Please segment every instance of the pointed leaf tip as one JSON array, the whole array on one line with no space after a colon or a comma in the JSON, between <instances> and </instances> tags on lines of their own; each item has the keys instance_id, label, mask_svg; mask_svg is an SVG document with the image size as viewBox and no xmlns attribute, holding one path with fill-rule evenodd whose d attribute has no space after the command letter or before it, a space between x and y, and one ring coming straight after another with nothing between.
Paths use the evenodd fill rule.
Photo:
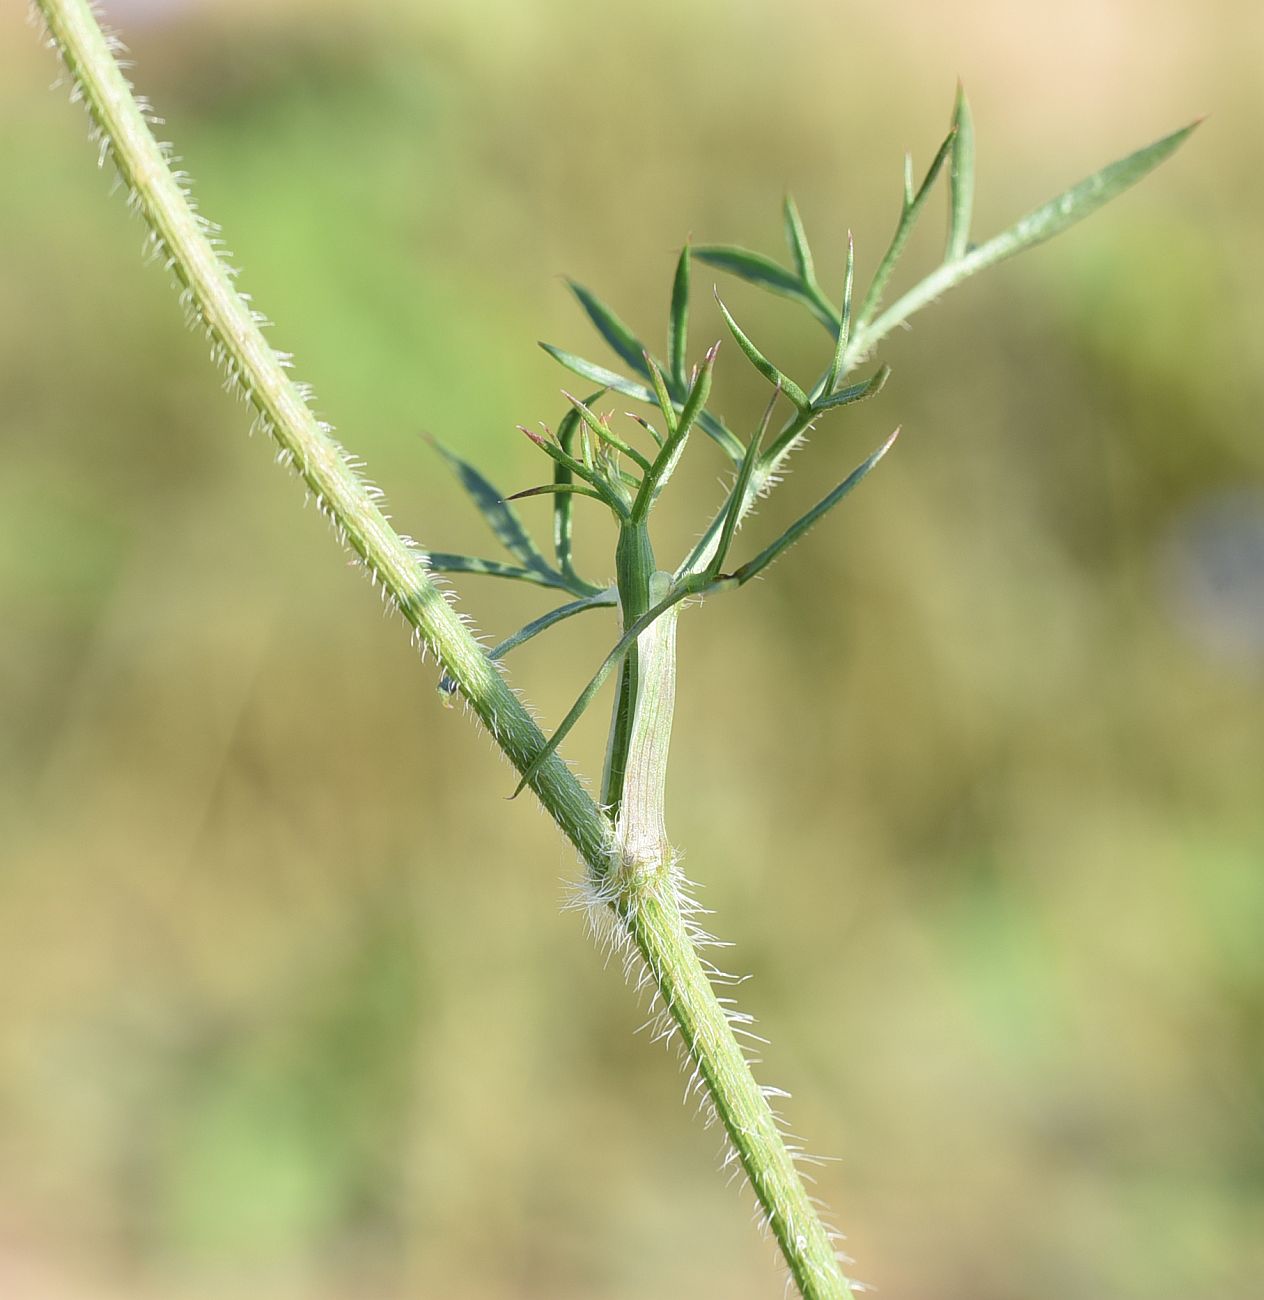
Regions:
<instances>
[{"instance_id":1,"label":"pointed leaf tip","mask_svg":"<svg viewBox=\"0 0 1264 1300\"><path fill-rule=\"evenodd\" d=\"M678 396L682 394L686 384L686 360L691 272L691 242L687 239L679 255L673 279L667 333L669 374Z\"/></svg>"},{"instance_id":2,"label":"pointed leaf tip","mask_svg":"<svg viewBox=\"0 0 1264 1300\"><path fill-rule=\"evenodd\" d=\"M702 262L728 272L752 284L801 303L831 332L836 328L837 322L820 300L809 291L798 274L782 266L765 256L740 247L719 245L700 245L693 248L693 257Z\"/></svg>"},{"instance_id":3,"label":"pointed leaf tip","mask_svg":"<svg viewBox=\"0 0 1264 1300\"><path fill-rule=\"evenodd\" d=\"M755 368L769 382L775 385L802 411L806 411L811 405L808 395L793 381L768 360L740 328L720 297L717 288L715 296L725 321L739 346Z\"/></svg>"},{"instance_id":4,"label":"pointed leaf tip","mask_svg":"<svg viewBox=\"0 0 1264 1300\"><path fill-rule=\"evenodd\" d=\"M1196 120L1115 161L1029 213L1005 231L970 251L963 260L963 268L972 273L1049 239L1076 224L1137 183L1175 152L1203 119Z\"/></svg>"},{"instance_id":5,"label":"pointed leaf tip","mask_svg":"<svg viewBox=\"0 0 1264 1300\"><path fill-rule=\"evenodd\" d=\"M951 156L949 168L949 228L944 257L945 262L958 260L968 250L970 227L973 210L975 153L973 123L968 101L959 79L953 116Z\"/></svg>"},{"instance_id":6,"label":"pointed leaf tip","mask_svg":"<svg viewBox=\"0 0 1264 1300\"><path fill-rule=\"evenodd\" d=\"M898 426L882 445L855 469L837 487L793 524L776 540L750 561L740 566L731 576L741 585L752 579L794 544L862 481L892 446L900 431Z\"/></svg>"},{"instance_id":7,"label":"pointed leaf tip","mask_svg":"<svg viewBox=\"0 0 1264 1300\"><path fill-rule=\"evenodd\" d=\"M584 286L573 280L568 279L567 284L596 329L614 353L635 372L647 375L644 361L645 347L627 326L611 309Z\"/></svg>"},{"instance_id":8,"label":"pointed leaf tip","mask_svg":"<svg viewBox=\"0 0 1264 1300\"><path fill-rule=\"evenodd\" d=\"M498 540L530 570L551 580L562 577L547 562L534 543L513 508L506 504L505 495L478 470L432 436L429 441L453 471Z\"/></svg>"},{"instance_id":9,"label":"pointed leaf tip","mask_svg":"<svg viewBox=\"0 0 1264 1300\"><path fill-rule=\"evenodd\" d=\"M787 244L791 253L799 279L806 289L815 286L814 261L797 205L792 195L787 192L783 202L783 214Z\"/></svg>"}]
</instances>

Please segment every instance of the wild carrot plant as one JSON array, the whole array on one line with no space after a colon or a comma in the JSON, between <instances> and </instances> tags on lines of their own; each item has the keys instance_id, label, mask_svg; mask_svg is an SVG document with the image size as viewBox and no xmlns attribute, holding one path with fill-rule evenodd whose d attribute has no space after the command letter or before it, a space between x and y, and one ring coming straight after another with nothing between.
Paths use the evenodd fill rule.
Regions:
<instances>
[{"instance_id":1,"label":"wild carrot plant","mask_svg":"<svg viewBox=\"0 0 1264 1300\"><path fill-rule=\"evenodd\" d=\"M678 614L706 597L735 591L766 570L859 485L892 446L894 433L777 538L743 559L738 530L817 425L880 393L890 372L885 365L858 373L885 337L943 292L983 269L1064 231L1142 178L1183 143L1191 125L1115 162L989 239L971 241L975 138L967 101L959 91L949 131L920 182L908 158L895 233L863 293L856 288L854 250L848 237L845 275L835 298L821 286L800 214L790 198L783 208L789 263L733 246L685 246L675 267L662 355L645 344L592 291L570 286L619 368L544 345L583 384L584 396L567 393L557 428L521 429L548 461L546 481L506 496L454 450L435 443L509 558L494 559L447 553L419 545L392 528L359 464L312 413L310 389L289 377L287 359L264 338L265 320L237 287L212 225L196 213L185 181L151 131L155 119L122 74L117 40L103 32L87 0L36 0L45 30L89 113L101 163L112 162L148 232L149 248L175 277L187 319L209 336L215 359L360 564L442 666L441 690L463 699L491 735L581 856L588 913L599 933L623 957L630 980L653 991L665 1034L677 1034L697 1092L728 1138L728 1163L740 1163L797 1288L805 1298L845 1297L857 1291L819 1207L809 1195L773 1104L783 1093L757 1083L741 1041L749 1019L716 990L734 982L703 955L708 943L664 823L667 760L676 698L675 637ZM818 373L798 381L781 369L720 301L731 344L768 384L767 404L745 429L730 428L709 405L721 342L698 348L691 337L690 314L698 263L798 303L825 331ZM551 736L546 738L500 672L500 663L515 647L572 617L602 609L618 615L614 645ZM652 544L651 517L683 456L701 441L728 467L728 486L687 553L663 563ZM484 649L433 577L436 573L492 576L536 585L566 598L493 648ZM947 181L948 228L942 259L913 287L885 306L885 291L905 245L942 177ZM558 755L571 728L613 676L615 701L597 797ZM576 519L587 508L609 511L618 529L611 569L594 577L578 572L571 543ZM536 495L552 497L552 539L547 551L533 540L512 501ZM611 402L637 407L620 420Z\"/></svg>"}]
</instances>

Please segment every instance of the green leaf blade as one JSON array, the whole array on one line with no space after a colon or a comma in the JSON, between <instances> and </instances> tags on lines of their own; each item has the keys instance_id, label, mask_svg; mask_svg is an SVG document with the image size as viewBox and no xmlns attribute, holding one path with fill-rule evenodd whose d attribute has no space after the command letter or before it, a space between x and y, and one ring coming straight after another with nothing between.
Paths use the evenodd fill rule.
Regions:
<instances>
[{"instance_id":1,"label":"green leaf blade","mask_svg":"<svg viewBox=\"0 0 1264 1300\"><path fill-rule=\"evenodd\" d=\"M1137 183L1175 152L1203 119L1199 119L1112 163L1026 215L1005 231L976 248L964 258L972 273L1050 239L1076 224Z\"/></svg>"},{"instance_id":2,"label":"green leaf blade","mask_svg":"<svg viewBox=\"0 0 1264 1300\"><path fill-rule=\"evenodd\" d=\"M890 365L884 363L869 380L841 389L827 397L818 400L813 407L813 413L826 412L874 396L881 391L890 375L891 369Z\"/></svg>"},{"instance_id":3,"label":"green leaf blade","mask_svg":"<svg viewBox=\"0 0 1264 1300\"><path fill-rule=\"evenodd\" d=\"M698 260L734 275L747 282L798 302L808 308L812 313L831 333L837 328L838 318L827 311L822 302L807 291L797 275L763 255L736 246L704 245L693 249L693 256Z\"/></svg>"},{"instance_id":4,"label":"green leaf blade","mask_svg":"<svg viewBox=\"0 0 1264 1300\"><path fill-rule=\"evenodd\" d=\"M678 396L683 396L687 387L687 368L686 364L691 267L691 247L686 243L681 251L674 275L668 326L668 359L671 382Z\"/></svg>"},{"instance_id":5,"label":"green leaf blade","mask_svg":"<svg viewBox=\"0 0 1264 1300\"><path fill-rule=\"evenodd\" d=\"M582 593L564 575L548 569L544 570L523 567L492 560L452 553L429 551L426 555L428 570L435 573L457 573L474 574L519 580L537 585Z\"/></svg>"},{"instance_id":6,"label":"green leaf blade","mask_svg":"<svg viewBox=\"0 0 1264 1300\"><path fill-rule=\"evenodd\" d=\"M954 131L949 172L950 202L949 230L945 255L945 261L957 260L967 252L973 208L975 152L973 118L963 87L959 82L953 120Z\"/></svg>"},{"instance_id":7,"label":"green leaf blade","mask_svg":"<svg viewBox=\"0 0 1264 1300\"><path fill-rule=\"evenodd\" d=\"M590 609L617 606L617 594L611 589L606 589L559 607L533 620L488 651L486 657L497 662L519 645L531 639L560 622ZM438 689L448 695L454 694L458 688L456 682L445 672L438 683Z\"/></svg>"},{"instance_id":8,"label":"green leaf blade","mask_svg":"<svg viewBox=\"0 0 1264 1300\"><path fill-rule=\"evenodd\" d=\"M1203 119L1199 119L1110 164L1059 196L1031 212L1002 233L973 248L956 261L945 262L908 291L872 322L858 323L847 348L844 370L862 358L880 341L917 312L949 290L983 270L1061 233L1140 181L1179 148Z\"/></svg>"},{"instance_id":9,"label":"green leaf blade","mask_svg":"<svg viewBox=\"0 0 1264 1300\"><path fill-rule=\"evenodd\" d=\"M571 482L560 483L556 482L537 486L519 491L506 498L510 502L545 495L581 495L601 501L602 497L596 492L590 488Z\"/></svg>"},{"instance_id":10,"label":"green leaf blade","mask_svg":"<svg viewBox=\"0 0 1264 1300\"><path fill-rule=\"evenodd\" d=\"M644 358L645 348L641 342L613 311L584 286L572 280L568 280L568 286L601 336L620 359L635 373L648 378L648 372Z\"/></svg>"},{"instance_id":11,"label":"green leaf blade","mask_svg":"<svg viewBox=\"0 0 1264 1300\"><path fill-rule=\"evenodd\" d=\"M758 461L761 446L768 429L780 391L778 387L770 399L755 434L751 439L730 495L717 547L708 568L708 576L713 579L718 577L728 553L745 504L748 490L754 468Z\"/></svg>"},{"instance_id":12,"label":"green leaf blade","mask_svg":"<svg viewBox=\"0 0 1264 1300\"><path fill-rule=\"evenodd\" d=\"M804 287L816 285L814 261L797 205L792 195L786 194L783 206L783 218L787 242L801 283Z\"/></svg>"},{"instance_id":13,"label":"green leaf blade","mask_svg":"<svg viewBox=\"0 0 1264 1300\"><path fill-rule=\"evenodd\" d=\"M508 504L504 495L481 472L453 452L437 439L427 435L427 440L453 471L498 540L529 569L560 578L536 546L514 508Z\"/></svg>"},{"instance_id":14,"label":"green leaf blade","mask_svg":"<svg viewBox=\"0 0 1264 1300\"><path fill-rule=\"evenodd\" d=\"M900 218L889 246L878 266L856 318L857 327L862 328L874 317L880 304L884 290L938 177L949 157L957 132L953 126L934 156L920 187L914 193L911 155L906 155L903 199Z\"/></svg>"},{"instance_id":15,"label":"green leaf blade","mask_svg":"<svg viewBox=\"0 0 1264 1300\"><path fill-rule=\"evenodd\" d=\"M827 513L857 486L878 463L894 443L899 433L898 427L882 446L863 462L841 483L815 506L787 529L785 533L751 560L741 566L730 575L740 586L753 578L799 540Z\"/></svg>"},{"instance_id":16,"label":"green leaf blade","mask_svg":"<svg viewBox=\"0 0 1264 1300\"><path fill-rule=\"evenodd\" d=\"M842 374L846 351L850 336L854 280L855 251L853 234L849 229L847 240L847 251L841 312L835 340L835 350L821 392L826 397L832 394Z\"/></svg>"},{"instance_id":17,"label":"green leaf blade","mask_svg":"<svg viewBox=\"0 0 1264 1300\"><path fill-rule=\"evenodd\" d=\"M608 389L651 405L657 404L653 392L644 384L631 380L605 367L545 342L540 342L539 346L565 368L580 376L600 385L604 389Z\"/></svg>"},{"instance_id":18,"label":"green leaf blade","mask_svg":"<svg viewBox=\"0 0 1264 1300\"><path fill-rule=\"evenodd\" d=\"M761 375L781 391L802 411L806 410L812 405L805 391L769 361L741 329L717 293L716 300L730 330L742 351Z\"/></svg>"}]
</instances>

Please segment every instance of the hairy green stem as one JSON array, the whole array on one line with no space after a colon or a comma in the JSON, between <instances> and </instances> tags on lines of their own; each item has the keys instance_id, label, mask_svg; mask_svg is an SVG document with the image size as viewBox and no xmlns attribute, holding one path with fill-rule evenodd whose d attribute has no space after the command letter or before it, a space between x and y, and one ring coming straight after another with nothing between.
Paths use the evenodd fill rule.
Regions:
<instances>
[{"instance_id":1,"label":"hairy green stem","mask_svg":"<svg viewBox=\"0 0 1264 1300\"><path fill-rule=\"evenodd\" d=\"M795 1164L783 1141L765 1095L754 1082L748 1065L723 1009L717 1001L675 897L667 881L641 886L636 900L619 909L695 1062L699 1077L730 1137L803 1297L842 1300L854 1294L842 1272L830 1235L806 1192Z\"/></svg>"},{"instance_id":2,"label":"hairy green stem","mask_svg":"<svg viewBox=\"0 0 1264 1300\"><path fill-rule=\"evenodd\" d=\"M229 375L297 470L340 536L432 651L519 773L529 770L546 743L528 713L434 583L422 554L392 528L336 440L317 420L261 330L258 318L240 294L153 135L86 0L35 0L47 28L101 135L103 154L112 157L161 254L184 287L184 299L193 319L206 328ZM825 1229L811 1203L764 1094L756 1083L697 951L666 861L653 870L622 877L609 895L625 933L647 965L768 1219L801 1294L811 1300L837 1300L852 1295ZM549 814L582 855L595 886L608 886L614 854L612 825L563 762L553 754L533 773L530 783Z\"/></svg>"}]
</instances>

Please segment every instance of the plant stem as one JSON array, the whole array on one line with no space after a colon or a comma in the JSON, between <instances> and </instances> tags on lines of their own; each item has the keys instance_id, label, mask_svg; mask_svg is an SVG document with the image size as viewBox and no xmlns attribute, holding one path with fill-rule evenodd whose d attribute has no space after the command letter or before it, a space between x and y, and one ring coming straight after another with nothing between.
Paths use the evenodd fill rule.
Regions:
<instances>
[{"instance_id":1,"label":"plant stem","mask_svg":"<svg viewBox=\"0 0 1264 1300\"><path fill-rule=\"evenodd\" d=\"M260 329L259 319L243 298L153 135L87 0L35 0L51 37L88 108L106 154L111 155L160 252L181 284L191 319L205 327L232 382L253 406L344 541L431 650L518 771L525 772L546 744L541 732L429 575L424 555L393 529L328 429L320 424ZM766 1215L801 1293L810 1300L838 1300L852 1295L827 1234L811 1202L698 955L666 863L621 879L614 911L652 974ZM529 782L547 811L582 856L598 890L612 873L612 826L562 760L553 754Z\"/></svg>"},{"instance_id":2,"label":"plant stem","mask_svg":"<svg viewBox=\"0 0 1264 1300\"><path fill-rule=\"evenodd\" d=\"M661 997L675 1021L700 1077L741 1161L802 1296L814 1300L847 1300L853 1293L843 1273L828 1231L807 1193L764 1094L756 1082L723 1008L718 1004L673 889L667 886L667 873L662 872L663 887L641 885L636 896L619 909L636 946L656 980Z\"/></svg>"}]
</instances>

